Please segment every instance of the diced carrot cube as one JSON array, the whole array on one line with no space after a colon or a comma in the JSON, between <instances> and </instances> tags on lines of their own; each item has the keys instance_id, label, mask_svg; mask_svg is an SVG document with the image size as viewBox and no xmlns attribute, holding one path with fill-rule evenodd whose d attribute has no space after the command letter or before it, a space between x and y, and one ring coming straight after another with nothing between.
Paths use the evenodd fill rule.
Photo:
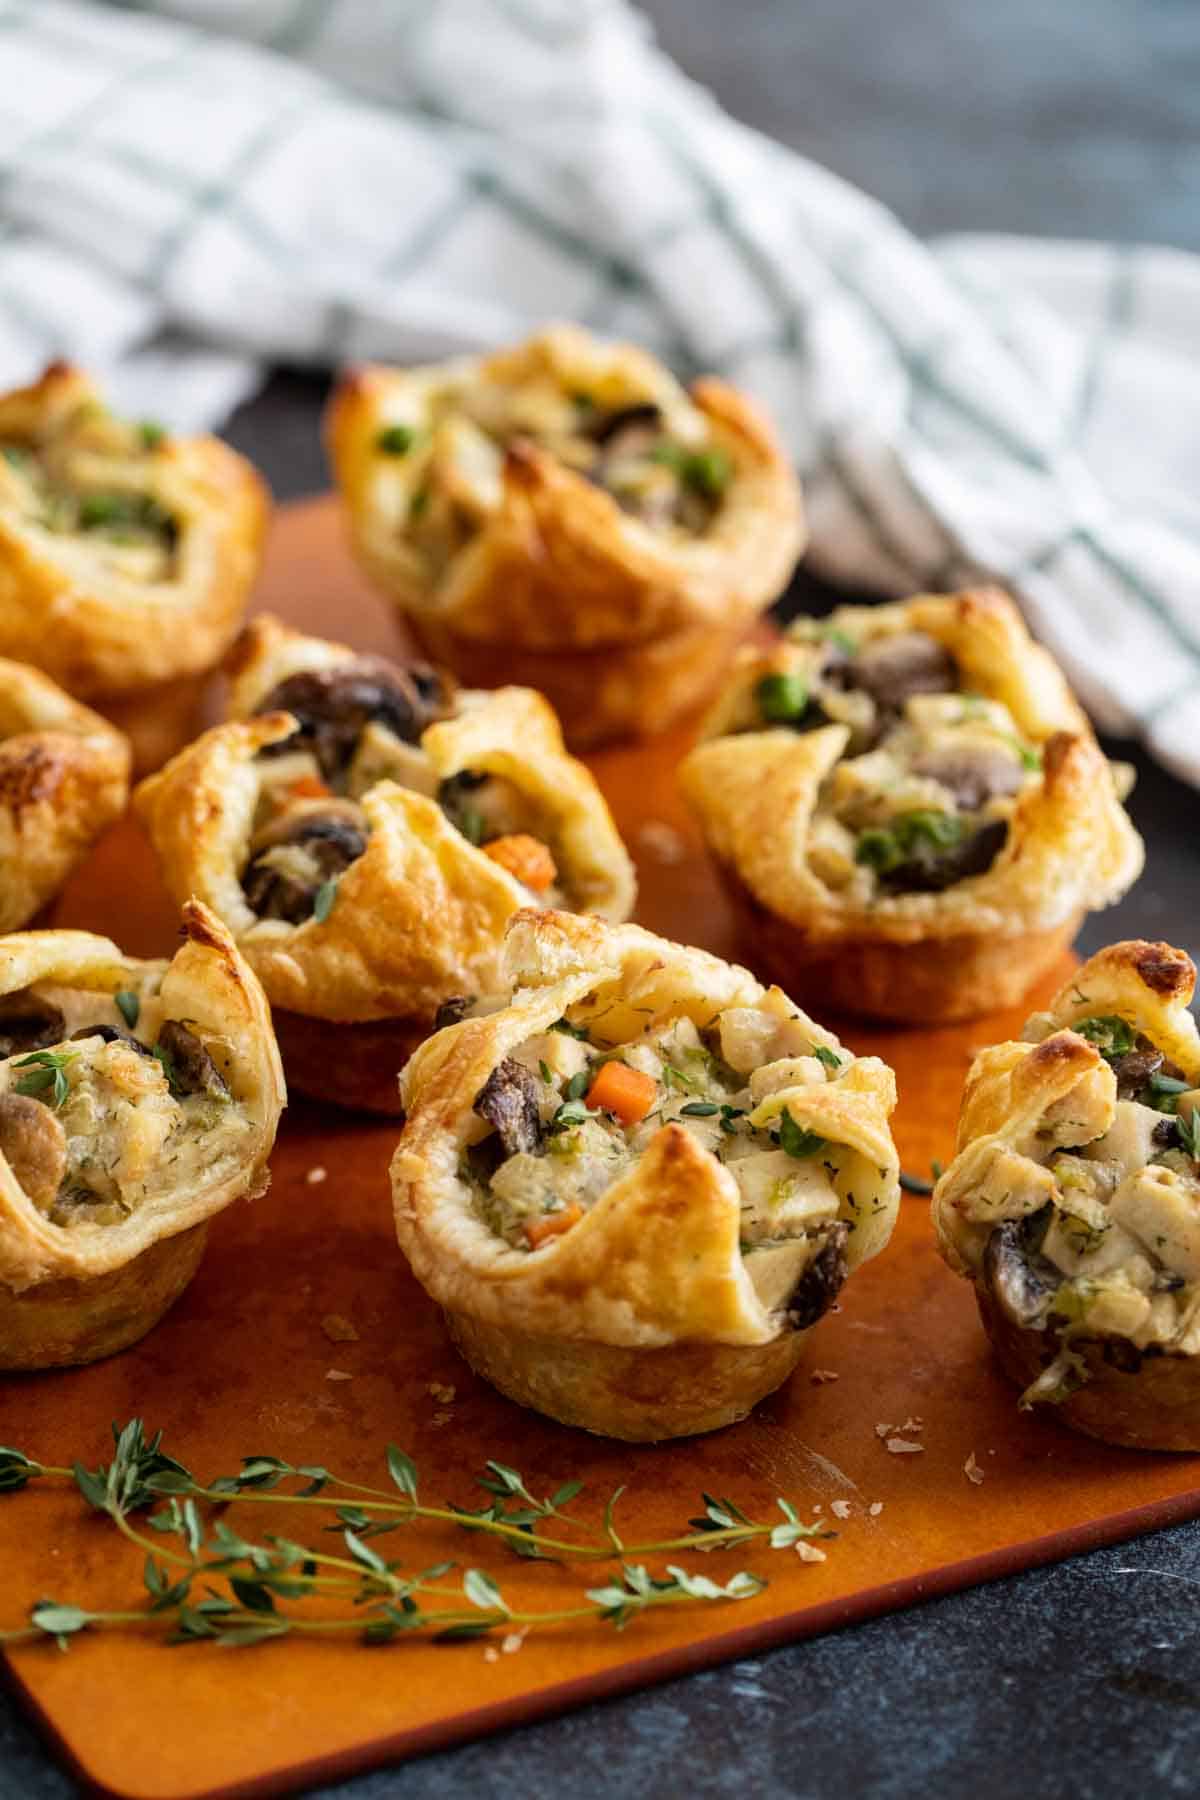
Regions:
<instances>
[{"instance_id":1,"label":"diced carrot cube","mask_svg":"<svg viewBox=\"0 0 1200 1800\"><path fill-rule=\"evenodd\" d=\"M533 891L542 893L553 884L557 876L557 869L548 847L539 839L529 834L516 833L495 838L482 846L484 853Z\"/></svg>"},{"instance_id":2,"label":"diced carrot cube","mask_svg":"<svg viewBox=\"0 0 1200 1800\"><path fill-rule=\"evenodd\" d=\"M610 1112L627 1125L639 1123L650 1111L658 1098L658 1085L652 1077L619 1061L609 1061L602 1065L592 1082L586 1097L586 1104L591 1108Z\"/></svg>"},{"instance_id":3,"label":"diced carrot cube","mask_svg":"<svg viewBox=\"0 0 1200 1800\"><path fill-rule=\"evenodd\" d=\"M537 1248L544 1242L563 1234L576 1224L583 1215L583 1208L577 1203L573 1203L559 1211L542 1215L525 1223L524 1230L530 1249Z\"/></svg>"}]
</instances>

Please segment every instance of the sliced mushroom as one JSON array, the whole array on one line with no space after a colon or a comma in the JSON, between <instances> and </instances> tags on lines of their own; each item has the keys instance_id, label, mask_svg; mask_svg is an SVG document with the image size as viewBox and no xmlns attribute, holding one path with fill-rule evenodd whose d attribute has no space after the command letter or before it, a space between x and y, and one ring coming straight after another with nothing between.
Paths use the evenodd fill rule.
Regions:
<instances>
[{"instance_id":1,"label":"sliced mushroom","mask_svg":"<svg viewBox=\"0 0 1200 1800\"><path fill-rule=\"evenodd\" d=\"M156 1049L164 1054L172 1091L178 1096L202 1095L223 1100L230 1098L228 1086L219 1072L209 1052L196 1034L179 1020L169 1020L160 1028Z\"/></svg>"},{"instance_id":2,"label":"sliced mushroom","mask_svg":"<svg viewBox=\"0 0 1200 1800\"><path fill-rule=\"evenodd\" d=\"M71 1033L70 1041L77 1041L98 1038L105 1044L119 1041L128 1045L139 1054L146 1057L152 1057L153 1051L132 1033L108 1024L94 1024L80 1027Z\"/></svg>"},{"instance_id":3,"label":"sliced mushroom","mask_svg":"<svg viewBox=\"0 0 1200 1800\"><path fill-rule=\"evenodd\" d=\"M475 997L470 995L456 995L448 997L439 1004L434 1019L434 1029L439 1030L458 1023L467 1016L475 1002Z\"/></svg>"},{"instance_id":4,"label":"sliced mushroom","mask_svg":"<svg viewBox=\"0 0 1200 1800\"><path fill-rule=\"evenodd\" d=\"M848 1275L846 1249L850 1226L844 1221L839 1221L827 1228L821 1248L805 1270L792 1293L787 1306L789 1323L797 1330L807 1329L818 1321L834 1302Z\"/></svg>"},{"instance_id":5,"label":"sliced mushroom","mask_svg":"<svg viewBox=\"0 0 1200 1800\"><path fill-rule=\"evenodd\" d=\"M62 1041L65 1022L63 1013L58 1007L25 989L0 997L0 1059L50 1046Z\"/></svg>"},{"instance_id":6,"label":"sliced mushroom","mask_svg":"<svg viewBox=\"0 0 1200 1800\"><path fill-rule=\"evenodd\" d=\"M258 705L256 712L290 711L298 720L298 729L289 739L267 746L260 754L274 757L305 746L313 751L325 780L334 782L345 773L365 728L372 721L384 726L403 742L416 743L430 723L448 713L452 696L448 680L431 667L417 663L402 667L366 658L329 669L302 671L280 682Z\"/></svg>"},{"instance_id":7,"label":"sliced mushroom","mask_svg":"<svg viewBox=\"0 0 1200 1800\"><path fill-rule=\"evenodd\" d=\"M67 1169L66 1136L61 1122L53 1111L32 1097L9 1092L0 1096L0 1147L17 1181L34 1205L44 1212L52 1205Z\"/></svg>"},{"instance_id":8,"label":"sliced mushroom","mask_svg":"<svg viewBox=\"0 0 1200 1800\"><path fill-rule=\"evenodd\" d=\"M535 1151L540 1146L543 1134L539 1104L539 1084L530 1070L512 1058L505 1058L492 1072L474 1102L474 1112L493 1125L508 1155Z\"/></svg>"},{"instance_id":9,"label":"sliced mushroom","mask_svg":"<svg viewBox=\"0 0 1200 1800\"><path fill-rule=\"evenodd\" d=\"M881 708L898 713L913 695L955 692L959 684L958 668L951 654L930 635L917 631L908 631L876 638L864 644L853 659L849 672L854 684L868 692Z\"/></svg>"},{"instance_id":10,"label":"sliced mushroom","mask_svg":"<svg viewBox=\"0 0 1200 1800\"><path fill-rule=\"evenodd\" d=\"M257 849L241 879L248 903L259 916L299 924L311 917L320 886L344 872L366 849L367 835L351 810L305 809L284 815L259 837Z\"/></svg>"},{"instance_id":11,"label":"sliced mushroom","mask_svg":"<svg viewBox=\"0 0 1200 1800\"><path fill-rule=\"evenodd\" d=\"M586 433L598 444L608 445L634 431L641 433L649 430L654 440L660 434L662 423L661 409L654 402L644 402L631 405L612 412L599 412Z\"/></svg>"},{"instance_id":12,"label":"sliced mushroom","mask_svg":"<svg viewBox=\"0 0 1200 1800\"><path fill-rule=\"evenodd\" d=\"M1023 771L1017 758L998 745L969 743L960 745L947 744L926 752L913 760L913 773L934 779L951 791L960 809L969 812L977 811L990 799L1016 794L1022 785Z\"/></svg>"},{"instance_id":13,"label":"sliced mushroom","mask_svg":"<svg viewBox=\"0 0 1200 1800\"><path fill-rule=\"evenodd\" d=\"M906 861L880 875L880 884L890 892L940 892L965 878L986 872L1003 848L1008 835L1008 822L1002 819L989 822L952 845L939 845L927 839L918 839Z\"/></svg>"},{"instance_id":14,"label":"sliced mushroom","mask_svg":"<svg viewBox=\"0 0 1200 1800\"><path fill-rule=\"evenodd\" d=\"M1027 1241L1025 1221L1010 1221L999 1224L990 1234L984 1251L983 1266L984 1277L998 1304L1007 1317L1023 1329L1040 1329L1045 1326L1054 1296L1061 1282L1061 1276L1051 1263L1030 1247Z\"/></svg>"}]
</instances>

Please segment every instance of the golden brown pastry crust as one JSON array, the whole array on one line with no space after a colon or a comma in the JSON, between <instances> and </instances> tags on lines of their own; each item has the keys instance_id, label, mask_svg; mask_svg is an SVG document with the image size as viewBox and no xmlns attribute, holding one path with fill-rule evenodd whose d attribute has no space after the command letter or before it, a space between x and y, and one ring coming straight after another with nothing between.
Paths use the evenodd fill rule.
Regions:
<instances>
[{"instance_id":1,"label":"golden brown pastry crust","mask_svg":"<svg viewBox=\"0 0 1200 1800\"><path fill-rule=\"evenodd\" d=\"M108 825L124 811L128 796L130 753L127 741L97 714L73 700L38 670L0 659L0 931L10 932L25 924L54 895Z\"/></svg>"},{"instance_id":2,"label":"golden brown pastry crust","mask_svg":"<svg viewBox=\"0 0 1200 1800\"><path fill-rule=\"evenodd\" d=\"M22 514L13 484L0 479L0 651L41 667L71 692L89 700L121 697L212 669L235 636L259 562L268 506L265 486L247 461L214 437L173 438L147 448L137 444L135 431L104 415L99 390L84 372L56 363L33 386L0 396L0 440L26 443L59 457L85 491L113 491L154 497L176 522L177 536L170 578L141 580L99 559L84 533L47 531Z\"/></svg>"},{"instance_id":3,"label":"golden brown pastry crust","mask_svg":"<svg viewBox=\"0 0 1200 1800\"><path fill-rule=\"evenodd\" d=\"M186 1285L199 1261L208 1222L236 1199L264 1191L278 1119L287 1096L265 995L226 930L206 908L193 900L183 908L184 943L168 966L129 959L109 940L79 931L28 932L0 939L0 994L13 993L41 980L111 994L163 969L160 993L164 1012L220 1039L228 1052L225 1074L234 1102L251 1127L236 1167L222 1166L172 1191L151 1195L119 1222L57 1225L33 1205L0 1152L0 1368L38 1368L93 1360L134 1342L148 1331Z\"/></svg>"},{"instance_id":4,"label":"golden brown pastry crust","mask_svg":"<svg viewBox=\"0 0 1200 1800\"><path fill-rule=\"evenodd\" d=\"M803 515L795 476L766 419L744 395L716 380L697 381L687 395L656 360L628 345L606 346L578 328L559 325L494 356L407 370L361 368L342 381L331 406L326 435L355 550L370 575L403 612L423 645L468 680L527 681L533 675L558 709L571 744L663 729L707 691L734 643L786 585L804 541ZM708 528L698 535L664 534L623 510L611 495L528 438L509 443L496 486L475 509L479 527L436 577L404 536L412 468L378 449L380 430L399 417L419 425L437 392L548 379L565 392L586 390L607 407L654 403L667 421L689 417L732 461L734 473ZM638 657L653 658L654 675L638 676Z\"/></svg>"},{"instance_id":5,"label":"golden brown pastry crust","mask_svg":"<svg viewBox=\"0 0 1200 1800\"><path fill-rule=\"evenodd\" d=\"M896 1020L931 1023L972 1016L1017 1001L1071 940L1084 913L1120 898L1142 869L1143 847L1116 795L1111 772L1086 720L1049 655L1031 640L1012 601L996 590L969 590L869 608L840 608L830 623L861 642L897 629L924 632L952 652L972 691L1005 703L1026 739L1042 750L1042 780L1027 787L1017 801L1006 844L989 869L937 893L881 894L865 908L827 886L810 865L806 847L821 788L846 748L849 733L838 724L799 733L781 728L726 734L760 675L772 669L774 651L747 649L705 726L704 737L680 766L680 782L723 873L754 926L754 940L775 978L832 1007Z\"/></svg>"},{"instance_id":6,"label":"golden brown pastry crust","mask_svg":"<svg viewBox=\"0 0 1200 1800\"><path fill-rule=\"evenodd\" d=\"M1086 962L1026 1028L1031 1041L999 1044L980 1051L968 1074L959 1122L956 1155L935 1188L931 1210L940 1252L953 1271L971 1278L983 1325L1005 1376L1027 1390L1069 1343L1083 1385L1053 1402L1053 1412L1072 1428L1103 1441L1132 1448L1184 1451L1200 1450L1200 1354L1192 1347L1155 1346L1133 1371L1106 1356L1106 1338L1024 1327L1000 1307L987 1279L967 1211L1003 1157L1003 1186L1025 1180L1051 1182L1049 1172L1024 1153L1041 1142L1049 1120L1080 1113L1102 1132L1116 1115L1116 1080L1096 1045L1070 1028L1084 1019L1116 1015L1146 1034L1193 1083L1200 1084L1200 1037L1189 1009L1196 973L1187 955L1165 944L1134 940L1111 945Z\"/></svg>"},{"instance_id":7,"label":"golden brown pastry crust","mask_svg":"<svg viewBox=\"0 0 1200 1800\"><path fill-rule=\"evenodd\" d=\"M366 850L339 879L336 903L324 922L312 919L298 926L256 917L241 886L259 788L255 759L261 747L290 735L290 715L275 713L235 719L208 732L136 791L135 805L156 847L168 887L176 897L194 892L226 920L276 1008L287 1014L280 1028L290 1078L299 1088L345 1104L398 1113L396 1074L407 1054L430 1031L439 1004L450 996L490 991L498 979L499 946L507 919L529 899L519 881L455 830L437 802L388 780L369 787L361 802L371 828ZM591 912L622 919L633 908L633 868L592 775L566 754L554 714L539 695L520 688L460 696L464 710L425 729L420 743L440 781L468 767L511 778L555 823L560 870L578 903ZM254 620L231 660L230 711L245 714L282 680L298 671L333 668L356 657L348 647L296 633L270 617ZM325 1022L356 1027L345 1038Z\"/></svg>"},{"instance_id":8,"label":"golden brown pastry crust","mask_svg":"<svg viewBox=\"0 0 1200 1800\"><path fill-rule=\"evenodd\" d=\"M511 1250L477 1215L456 1171L472 1130L472 1103L497 1065L522 1042L566 1014L607 1044L636 1036L648 1013L679 1010L704 1025L727 1007L756 1006L768 993L747 971L631 926L615 927L561 913L522 912L511 923L506 942L506 987L516 995L506 1009L447 1028L420 1048L401 1077L408 1122L391 1163L397 1237L419 1281L446 1312L452 1334L472 1364L513 1398L573 1425L631 1440L664 1438L708 1430L742 1417L797 1364L806 1337L765 1308L747 1272L740 1245L741 1210L733 1177L681 1124L666 1124L572 1229L534 1252ZM835 1082L783 1089L763 1103L852 1152L853 1168L841 1205L853 1227L846 1249L850 1268L883 1249L898 1205L898 1163L887 1124L895 1097L893 1073L875 1058L853 1061ZM815 1042L836 1042L814 1024Z\"/></svg>"}]
</instances>

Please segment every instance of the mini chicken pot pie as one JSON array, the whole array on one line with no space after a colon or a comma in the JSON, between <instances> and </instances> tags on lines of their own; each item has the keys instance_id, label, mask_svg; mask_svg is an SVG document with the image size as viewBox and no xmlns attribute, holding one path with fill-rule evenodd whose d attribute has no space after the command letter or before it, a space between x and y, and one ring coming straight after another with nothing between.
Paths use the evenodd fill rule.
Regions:
<instances>
[{"instance_id":1,"label":"mini chicken pot pie","mask_svg":"<svg viewBox=\"0 0 1200 1800\"><path fill-rule=\"evenodd\" d=\"M292 1085L324 1098L394 1114L400 1108L395 1074L448 1002L496 987L504 924L518 908L538 902L624 919L634 903L633 868L593 777L565 752L555 716L539 695L515 687L488 694L463 690L425 664L394 665L261 619L252 622L232 661L231 708L242 716L207 733L137 790L136 805L158 850L168 886L177 898L194 892L226 921L268 992Z\"/></svg>"},{"instance_id":2,"label":"mini chicken pot pie","mask_svg":"<svg viewBox=\"0 0 1200 1800\"><path fill-rule=\"evenodd\" d=\"M664 729L706 694L737 641L786 584L805 540L798 484L766 421L744 395L712 379L685 390L655 359L629 346L603 344L578 328L556 327L500 354L407 370L367 368L347 376L331 405L328 443L356 551L370 574L401 609L425 650L472 683L521 682L548 694L574 747Z\"/></svg>"},{"instance_id":3,"label":"mini chicken pot pie","mask_svg":"<svg viewBox=\"0 0 1200 1800\"><path fill-rule=\"evenodd\" d=\"M1024 1039L983 1050L969 1073L959 1125L957 1154L934 1189L933 1214L941 1253L953 1269L973 1280L982 1320L1004 1372L1023 1389L1020 1405L1055 1404L1066 1424L1108 1442L1145 1449L1200 1450L1200 1038L1189 1010L1196 974L1188 956L1162 943L1131 941L1100 951L1027 1025Z\"/></svg>"},{"instance_id":4,"label":"mini chicken pot pie","mask_svg":"<svg viewBox=\"0 0 1200 1800\"><path fill-rule=\"evenodd\" d=\"M76 702L36 669L0 659L0 931L10 931L26 923L58 890L106 827L123 812L127 801L130 756L128 742L105 719Z\"/></svg>"},{"instance_id":5,"label":"mini chicken pot pie","mask_svg":"<svg viewBox=\"0 0 1200 1800\"><path fill-rule=\"evenodd\" d=\"M176 439L155 425L124 422L108 412L94 383L82 371L55 363L34 386L0 395L0 652L41 667L71 693L97 705L131 736L138 769L155 767L185 739L194 723L202 678L224 654L240 624L248 591L256 573L267 508L265 489L248 462L213 437Z\"/></svg>"},{"instance_id":6,"label":"mini chicken pot pie","mask_svg":"<svg viewBox=\"0 0 1200 1800\"><path fill-rule=\"evenodd\" d=\"M141 1339L183 1291L201 1260L209 1220L234 1200L266 1189L268 1160L285 1094L266 998L228 933L203 906L190 902L183 914L185 941L170 964L127 959L108 939L77 931L42 931L0 937L0 1369L30 1369L90 1362Z\"/></svg>"},{"instance_id":7,"label":"mini chicken pot pie","mask_svg":"<svg viewBox=\"0 0 1200 1800\"><path fill-rule=\"evenodd\" d=\"M1119 899L1142 869L1143 848L1117 796L1120 772L1107 763L1055 663L1030 638L1011 600L996 590L982 590L871 607L842 607L827 621L799 620L777 647L745 651L700 743L681 764L680 781L765 963L774 975L838 1010L914 1022L949 1021L1017 1002L1072 939L1084 914Z\"/></svg>"},{"instance_id":8,"label":"mini chicken pot pie","mask_svg":"<svg viewBox=\"0 0 1200 1800\"><path fill-rule=\"evenodd\" d=\"M559 913L522 912L510 925L505 947L505 1004L443 1030L417 1052L401 1079L408 1120L391 1166L398 1237L418 1279L444 1310L451 1335L470 1364L508 1396L568 1424L627 1440L652 1440L713 1430L743 1417L794 1371L811 1328L836 1298L849 1272L887 1244L898 1205L898 1164L887 1121L896 1101L893 1072L877 1059L856 1059L776 988L764 989L747 971L631 926L613 927Z\"/></svg>"}]
</instances>

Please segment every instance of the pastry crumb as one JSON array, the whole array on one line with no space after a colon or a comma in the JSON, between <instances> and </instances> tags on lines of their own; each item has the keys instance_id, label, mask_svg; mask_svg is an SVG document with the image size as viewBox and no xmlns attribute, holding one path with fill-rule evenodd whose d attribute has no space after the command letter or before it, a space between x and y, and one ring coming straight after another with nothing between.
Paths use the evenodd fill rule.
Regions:
<instances>
[{"instance_id":1,"label":"pastry crumb","mask_svg":"<svg viewBox=\"0 0 1200 1800\"><path fill-rule=\"evenodd\" d=\"M329 1314L324 1316L321 1322L321 1328L326 1337L333 1343L346 1343L359 1341L359 1334L351 1322L340 1314Z\"/></svg>"},{"instance_id":2,"label":"pastry crumb","mask_svg":"<svg viewBox=\"0 0 1200 1800\"><path fill-rule=\"evenodd\" d=\"M984 1479L984 1472L979 1466L974 1452L972 1450L963 1466L963 1471L968 1480L975 1485L981 1484Z\"/></svg>"},{"instance_id":3,"label":"pastry crumb","mask_svg":"<svg viewBox=\"0 0 1200 1800\"><path fill-rule=\"evenodd\" d=\"M794 1546L796 1553L800 1559L806 1562L815 1563L823 1562L827 1560L826 1554L823 1550L804 1540L800 1540Z\"/></svg>"},{"instance_id":4,"label":"pastry crumb","mask_svg":"<svg viewBox=\"0 0 1200 1800\"><path fill-rule=\"evenodd\" d=\"M452 1385L445 1384L437 1381L431 1381L427 1387L428 1394L434 1399L443 1405L450 1405L456 1397L456 1388Z\"/></svg>"},{"instance_id":5,"label":"pastry crumb","mask_svg":"<svg viewBox=\"0 0 1200 1800\"><path fill-rule=\"evenodd\" d=\"M810 1378L813 1383L818 1385L836 1381L839 1377L838 1372L826 1369L814 1369Z\"/></svg>"},{"instance_id":6,"label":"pastry crumb","mask_svg":"<svg viewBox=\"0 0 1200 1800\"><path fill-rule=\"evenodd\" d=\"M883 1439L887 1438L891 1433L899 1428L887 1423L876 1423L874 1429L878 1438Z\"/></svg>"},{"instance_id":7,"label":"pastry crumb","mask_svg":"<svg viewBox=\"0 0 1200 1800\"><path fill-rule=\"evenodd\" d=\"M486 1662L493 1663L498 1662L500 1653L496 1646L490 1644L484 1647L483 1653L483 1657Z\"/></svg>"},{"instance_id":8,"label":"pastry crumb","mask_svg":"<svg viewBox=\"0 0 1200 1800\"><path fill-rule=\"evenodd\" d=\"M666 867L676 866L684 860L686 853L686 845L680 833L673 827L662 820L652 819L644 822L637 832L637 840L639 845L651 859Z\"/></svg>"},{"instance_id":9,"label":"pastry crumb","mask_svg":"<svg viewBox=\"0 0 1200 1800\"><path fill-rule=\"evenodd\" d=\"M823 1507L822 1503L815 1503L812 1508L813 1514L821 1514L823 1511Z\"/></svg>"},{"instance_id":10,"label":"pastry crumb","mask_svg":"<svg viewBox=\"0 0 1200 1800\"><path fill-rule=\"evenodd\" d=\"M834 1515L841 1520L847 1520L851 1515L851 1506L849 1501L842 1499L831 1502L831 1509Z\"/></svg>"},{"instance_id":11,"label":"pastry crumb","mask_svg":"<svg viewBox=\"0 0 1200 1800\"><path fill-rule=\"evenodd\" d=\"M510 1632L504 1637L500 1647L503 1654L512 1654L520 1651L523 1646L526 1634L522 1632Z\"/></svg>"},{"instance_id":12,"label":"pastry crumb","mask_svg":"<svg viewBox=\"0 0 1200 1800\"><path fill-rule=\"evenodd\" d=\"M354 1377L350 1372L335 1368L331 1368L326 1371L325 1380L333 1382L351 1381Z\"/></svg>"},{"instance_id":13,"label":"pastry crumb","mask_svg":"<svg viewBox=\"0 0 1200 1800\"><path fill-rule=\"evenodd\" d=\"M924 1448L922 1444L912 1442L902 1438L893 1436L886 1440L886 1448L889 1453L896 1454L911 1454L923 1452Z\"/></svg>"},{"instance_id":14,"label":"pastry crumb","mask_svg":"<svg viewBox=\"0 0 1200 1800\"><path fill-rule=\"evenodd\" d=\"M318 1165L310 1168L306 1173L305 1178L306 1183L310 1185L317 1185L324 1182L327 1178L327 1168Z\"/></svg>"},{"instance_id":15,"label":"pastry crumb","mask_svg":"<svg viewBox=\"0 0 1200 1800\"><path fill-rule=\"evenodd\" d=\"M441 1427L451 1422L453 1415L447 1411L440 1411L433 1414L431 1420L431 1424L435 1427Z\"/></svg>"},{"instance_id":16,"label":"pastry crumb","mask_svg":"<svg viewBox=\"0 0 1200 1800\"><path fill-rule=\"evenodd\" d=\"M924 1423L920 1416L908 1417L902 1426L897 1427L898 1430L906 1432L920 1432L924 1427Z\"/></svg>"},{"instance_id":17,"label":"pastry crumb","mask_svg":"<svg viewBox=\"0 0 1200 1800\"><path fill-rule=\"evenodd\" d=\"M876 1518L883 1512L884 1504L882 1501L871 1502L868 1508L869 1517Z\"/></svg>"}]
</instances>

